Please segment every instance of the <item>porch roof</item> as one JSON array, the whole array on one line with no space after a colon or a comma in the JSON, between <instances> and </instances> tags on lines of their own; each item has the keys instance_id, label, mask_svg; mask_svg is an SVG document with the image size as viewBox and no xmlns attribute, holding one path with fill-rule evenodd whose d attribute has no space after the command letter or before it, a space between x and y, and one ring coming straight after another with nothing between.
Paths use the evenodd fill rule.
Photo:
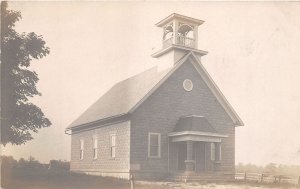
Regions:
<instances>
[{"instance_id":1,"label":"porch roof","mask_svg":"<svg viewBox=\"0 0 300 189\"><path fill-rule=\"evenodd\" d=\"M192 140L195 141L216 142L221 142L221 138L225 138L229 136L222 134L221 134L216 131L207 120L204 116L190 115L191 116L187 116L181 117L175 126L173 132L169 133L168 136L171 137L173 142Z\"/></svg>"},{"instance_id":2,"label":"porch roof","mask_svg":"<svg viewBox=\"0 0 300 189\"><path fill-rule=\"evenodd\" d=\"M216 133L217 132L211 125L204 116L192 115L188 115L190 116L185 116L180 118L174 128L173 132L194 131Z\"/></svg>"}]
</instances>

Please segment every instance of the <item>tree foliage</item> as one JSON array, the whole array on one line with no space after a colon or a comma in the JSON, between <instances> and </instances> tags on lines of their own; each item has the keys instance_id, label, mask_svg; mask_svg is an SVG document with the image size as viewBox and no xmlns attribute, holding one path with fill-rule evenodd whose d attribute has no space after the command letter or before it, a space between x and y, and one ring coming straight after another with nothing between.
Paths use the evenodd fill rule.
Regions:
<instances>
[{"instance_id":1,"label":"tree foliage","mask_svg":"<svg viewBox=\"0 0 300 189\"><path fill-rule=\"evenodd\" d=\"M13 10L8 10L7 6L7 2L2 2L1 5L1 143L5 145L8 143L19 145L33 139L32 132L38 132L38 129L50 126L51 124L50 119L46 118L41 109L29 101L29 98L41 94L36 87L36 83L39 81L37 73L28 69L33 59L40 59L49 54L49 50L42 36L38 35L33 32L29 33L19 33L14 30L15 23L21 19L21 13Z\"/></svg>"}]
</instances>

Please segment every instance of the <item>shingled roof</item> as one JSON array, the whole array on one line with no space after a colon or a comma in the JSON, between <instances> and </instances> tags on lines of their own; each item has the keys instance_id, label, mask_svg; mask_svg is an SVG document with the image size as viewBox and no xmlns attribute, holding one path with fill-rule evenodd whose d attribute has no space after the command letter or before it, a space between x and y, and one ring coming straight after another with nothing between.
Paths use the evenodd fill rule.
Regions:
<instances>
[{"instance_id":1,"label":"shingled roof","mask_svg":"<svg viewBox=\"0 0 300 189\"><path fill-rule=\"evenodd\" d=\"M157 71L157 67L153 67L153 68L115 84L112 88L99 99L68 127L69 128L96 121L118 115L121 115L126 113L140 101L157 83L169 72L171 68L160 72Z\"/></svg>"},{"instance_id":2,"label":"shingled roof","mask_svg":"<svg viewBox=\"0 0 300 189\"><path fill-rule=\"evenodd\" d=\"M66 130L69 130L75 127L94 122L113 117L118 116L124 115L134 111L146 98L150 95L173 73L184 63L188 60L192 63L204 81L210 89L220 104L231 118L235 125L240 126L244 125L242 121L228 102L224 96L215 84L205 69L202 65L197 57L193 52L189 52L172 67L164 70L165 71L158 72L156 67L155 67L116 84L106 93L97 101L90 107L77 119L72 123L70 125Z\"/></svg>"}]
</instances>

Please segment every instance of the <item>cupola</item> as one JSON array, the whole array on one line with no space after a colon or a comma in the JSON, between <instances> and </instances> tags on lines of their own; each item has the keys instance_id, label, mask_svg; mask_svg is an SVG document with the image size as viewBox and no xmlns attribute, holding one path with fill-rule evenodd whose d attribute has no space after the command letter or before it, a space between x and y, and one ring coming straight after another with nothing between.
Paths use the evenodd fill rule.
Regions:
<instances>
[{"instance_id":1,"label":"cupola","mask_svg":"<svg viewBox=\"0 0 300 189\"><path fill-rule=\"evenodd\" d=\"M198 27L205 22L204 21L174 13L157 23L156 26L162 28L163 32L162 39L162 49L151 56L155 58L164 59L162 60L168 59L169 63L173 65L182 57L188 52L192 51L200 57L207 54L208 52L197 49L198 45Z\"/></svg>"},{"instance_id":2,"label":"cupola","mask_svg":"<svg viewBox=\"0 0 300 189\"><path fill-rule=\"evenodd\" d=\"M188 17L174 13L156 24L156 26L163 28L163 35L162 40L163 44L163 48L166 48L173 44L185 47L192 48L197 48L198 36L198 26L204 23L204 21Z\"/></svg>"}]
</instances>

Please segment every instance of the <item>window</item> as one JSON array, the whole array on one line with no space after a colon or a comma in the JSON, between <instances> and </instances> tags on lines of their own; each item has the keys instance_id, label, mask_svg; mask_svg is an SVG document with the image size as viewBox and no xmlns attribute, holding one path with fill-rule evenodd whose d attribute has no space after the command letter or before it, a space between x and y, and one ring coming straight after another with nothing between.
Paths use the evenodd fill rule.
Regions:
<instances>
[{"instance_id":1,"label":"window","mask_svg":"<svg viewBox=\"0 0 300 189\"><path fill-rule=\"evenodd\" d=\"M159 158L160 156L160 139L161 141L160 133L149 133L148 138L148 157L152 157Z\"/></svg>"},{"instance_id":2,"label":"window","mask_svg":"<svg viewBox=\"0 0 300 189\"><path fill-rule=\"evenodd\" d=\"M83 158L84 152L84 141L82 138L80 141L80 160L84 159Z\"/></svg>"},{"instance_id":3,"label":"window","mask_svg":"<svg viewBox=\"0 0 300 189\"><path fill-rule=\"evenodd\" d=\"M112 158L115 158L116 154L116 135L114 134L112 135L110 135L110 154Z\"/></svg>"},{"instance_id":4,"label":"window","mask_svg":"<svg viewBox=\"0 0 300 189\"><path fill-rule=\"evenodd\" d=\"M97 159L98 157L98 140L96 135L94 136L93 137L93 159Z\"/></svg>"},{"instance_id":5,"label":"window","mask_svg":"<svg viewBox=\"0 0 300 189\"><path fill-rule=\"evenodd\" d=\"M222 153L220 152L222 152L221 148L222 146L220 142L219 147L219 161L223 160L222 159Z\"/></svg>"},{"instance_id":6,"label":"window","mask_svg":"<svg viewBox=\"0 0 300 189\"><path fill-rule=\"evenodd\" d=\"M215 143L211 143L211 160L214 161L215 161L216 147Z\"/></svg>"},{"instance_id":7,"label":"window","mask_svg":"<svg viewBox=\"0 0 300 189\"><path fill-rule=\"evenodd\" d=\"M183 88L187 91L192 91L193 87L193 82L189 79L185 79L183 82Z\"/></svg>"}]
</instances>

